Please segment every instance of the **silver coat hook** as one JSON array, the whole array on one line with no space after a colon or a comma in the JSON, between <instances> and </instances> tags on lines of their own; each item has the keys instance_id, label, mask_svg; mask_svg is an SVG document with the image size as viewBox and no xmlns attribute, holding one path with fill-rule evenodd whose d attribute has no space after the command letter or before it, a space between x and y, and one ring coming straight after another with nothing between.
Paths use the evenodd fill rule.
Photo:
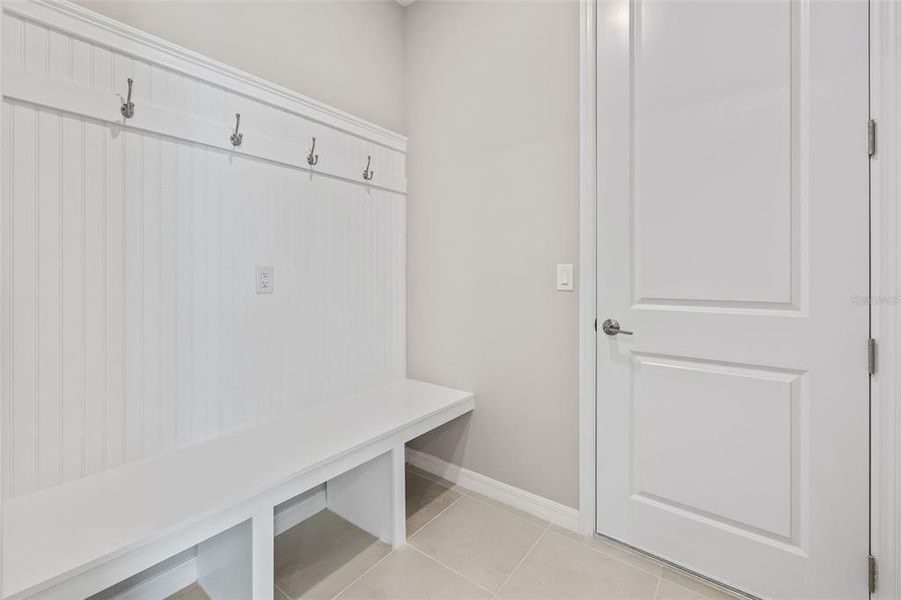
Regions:
<instances>
[{"instance_id":1,"label":"silver coat hook","mask_svg":"<svg viewBox=\"0 0 901 600\"><path fill-rule=\"evenodd\" d=\"M312 139L312 146L309 154L307 157L307 161L310 166L314 166L318 164L319 156L318 154L314 154L316 143L316 139L314 136Z\"/></svg>"},{"instance_id":2,"label":"silver coat hook","mask_svg":"<svg viewBox=\"0 0 901 600\"><path fill-rule=\"evenodd\" d=\"M230 138L231 142L234 147L237 147L241 145L243 141L243 134L239 132L240 121L241 117L240 113L236 113L236 122L235 129Z\"/></svg>"},{"instance_id":3,"label":"silver coat hook","mask_svg":"<svg viewBox=\"0 0 901 600\"><path fill-rule=\"evenodd\" d=\"M370 170L371 159L371 155L367 157L367 163L366 168L363 173L364 180L368 181L372 180L374 175L374 171Z\"/></svg>"},{"instance_id":4,"label":"silver coat hook","mask_svg":"<svg viewBox=\"0 0 901 600\"><path fill-rule=\"evenodd\" d=\"M133 79L128 77L127 81L128 89L126 102L121 105L120 111L123 117L126 119L132 118L134 115L134 110L135 106L132 100Z\"/></svg>"}]
</instances>

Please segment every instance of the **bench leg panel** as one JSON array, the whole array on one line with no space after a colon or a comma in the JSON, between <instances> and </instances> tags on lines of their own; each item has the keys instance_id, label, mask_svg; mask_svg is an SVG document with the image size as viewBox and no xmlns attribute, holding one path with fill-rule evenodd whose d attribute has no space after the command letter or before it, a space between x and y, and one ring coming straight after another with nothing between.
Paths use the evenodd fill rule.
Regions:
<instances>
[{"instance_id":1,"label":"bench leg panel","mask_svg":"<svg viewBox=\"0 0 901 600\"><path fill-rule=\"evenodd\" d=\"M252 519L253 528L252 543L252 561L253 567L252 590L252 599L257 600L273 600L274 594L274 514L272 506L261 509L255 513Z\"/></svg>"},{"instance_id":2,"label":"bench leg panel","mask_svg":"<svg viewBox=\"0 0 901 600\"><path fill-rule=\"evenodd\" d=\"M396 537L395 528L396 479L395 452L391 450L328 481L327 486L327 505L331 511L383 541L394 546Z\"/></svg>"},{"instance_id":3,"label":"bench leg panel","mask_svg":"<svg viewBox=\"0 0 901 600\"><path fill-rule=\"evenodd\" d=\"M392 463L392 525L393 529L391 542L394 550L406 544L406 504L405 481L405 445L401 444L391 451Z\"/></svg>"},{"instance_id":4,"label":"bench leg panel","mask_svg":"<svg viewBox=\"0 0 901 600\"><path fill-rule=\"evenodd\" d=\"M197 579L212 600L223 600L247 595L251 592L255 566L252 561L252 521L247 520L198 544L196 561Z\"/></svg>"}]
</instances>

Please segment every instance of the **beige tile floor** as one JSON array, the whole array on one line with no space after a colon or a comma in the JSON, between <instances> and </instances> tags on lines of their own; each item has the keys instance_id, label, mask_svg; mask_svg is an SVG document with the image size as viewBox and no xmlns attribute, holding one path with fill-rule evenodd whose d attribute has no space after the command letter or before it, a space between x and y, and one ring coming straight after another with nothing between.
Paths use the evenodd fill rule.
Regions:
<instances>
[{"instance_id":1,"label":"beige tile floor","mask_svg":"<svg viewBox=\"0 0 901 600\"><path fill-rule=\"evenodd\" d=\"M407 469L407 516L408 546L396 551L326 510L276 538L276 600L294 600L299 598L378 599L468 599L472 598L535 599L707 600L735 598L727 593L649 559L602 540L586 538L412 468Z\"/></svg>"},{"instance_id":2,"label":"beige tile floor","mask_svg":"<svg viewBox=\"0 0 901 600\"><path fill-rule=\"evenodd\" d=\"M165 600L210 600L210 598L202 587L198 583L194 583L171 595Z\"/></svg>"},{"instance_id":3,"label":"beige tile floor","mask_svg":"<svg viewBox=\"0 0 901 600\"><path fill-rule=\"evenodd\" d=\"M393 552L390 547L329 511L323 511L275 538L275 600L318 599L362 600L399 599L418 600L500 598L504 599L733 600L733 595L600 538L587 538L408 466L406 474L408 546ZM196 583L169 600L207 600L207 596Z\"/></svg>"}]
</instances>

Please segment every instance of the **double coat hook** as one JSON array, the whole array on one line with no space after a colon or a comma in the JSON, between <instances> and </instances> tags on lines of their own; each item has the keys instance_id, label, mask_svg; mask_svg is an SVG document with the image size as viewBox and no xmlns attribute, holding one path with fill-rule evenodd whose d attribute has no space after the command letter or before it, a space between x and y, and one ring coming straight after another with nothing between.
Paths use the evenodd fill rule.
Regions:
<instances>
[{"instance_id":1,"label":"double coat hook","mask_svg":"<svg viewBox=\"0 0 901 600\"><path fill-rule=\"evenodd\" d=\"M314 166L318 164L319 156L318 154L314 154L316 143L316 139L314 136L312 139L312 146L309 154L307 157L307 162L310 166Z\"/></svg>"},{"instance_id":2,"label":"double coat hook","mask_svg":"<svg viewBox=\"0 0 901 600\"><path fill-rule=\"evenodd\" d=\"M128 77L127 81L128 89L126 102L121 105L120 111L122 115L125 119L131 119L134 115L134 110L135 106L132 101L133 79Z\"/></svg>"},{"instance_id":3,"label":"double coat hook","mask_svg":"<svg viewBox=\"0 0 901 600\"><path fill-rule=\"evenodd\" d=\"M230 140L233 146L237 147L241 145L243 141L243 134L239 132L240 120L241 116L240 113L236 113L236 123L234 131L231 135Z\"/></svg>"},{"instance_id":4,"label":"double coat hook","mask_svg":"<svg viewBox=\"0 0 901 600\"><path fill-rule=\"evenodd\" d=\"M367 181L371 181L374 175L374 171L370 170L371 160L371 155L367 157L367 164L365 169L363 173L363 178Z\"/></svg>"}]
</instances>

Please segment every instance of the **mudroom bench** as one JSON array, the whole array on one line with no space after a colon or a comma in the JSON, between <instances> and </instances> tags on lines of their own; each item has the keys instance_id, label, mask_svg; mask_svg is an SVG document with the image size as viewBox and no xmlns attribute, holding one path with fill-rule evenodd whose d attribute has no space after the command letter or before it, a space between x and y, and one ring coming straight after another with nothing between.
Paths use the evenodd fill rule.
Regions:
<instances>
[{"instance_id":1,"label":"mudroom bench","mask_svg":"<svg viewBox=\"0 0 901 600\"><path fill-rule=\"evenodd\" d=\"M212 599L273 598L273 543L276 507L322 484L327 508L395 547L405 543L404 443L473 409L473 394L406 379L307 410L293 417L253 427L15 499L5 505L4 556L4 598L88 598L146 573L149 582L154 572L164 571L178 556L187 556L181 571L187 582L198 580ZM142 594L104 593L116 597L154 597L151 589Z\"/></svg>"}]
</instances>

